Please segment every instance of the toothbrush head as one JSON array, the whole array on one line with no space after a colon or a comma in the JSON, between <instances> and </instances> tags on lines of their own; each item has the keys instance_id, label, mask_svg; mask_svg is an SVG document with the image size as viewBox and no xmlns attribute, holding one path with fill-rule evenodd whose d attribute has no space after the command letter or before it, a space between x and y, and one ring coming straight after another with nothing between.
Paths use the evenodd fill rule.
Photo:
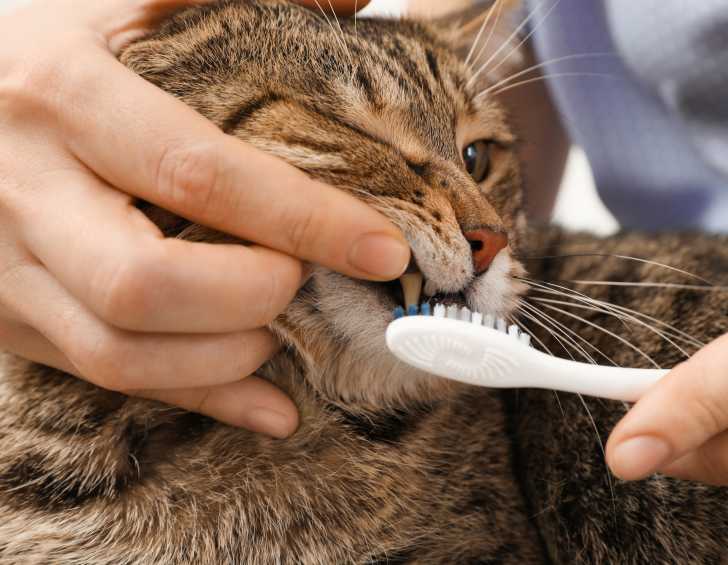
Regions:
<instances>
[{"instance_id":1,"label":"toothbrush head","mask_svg":"<svg viewBox=\"0 0 728 565\"><path fill-rule=\"evenodd\" d=\"M531 336L523 332L515 325L509 325L505 319L488 314L473 312L467 308L454 305L436 304L432 307L426 304L418 308L419 313L411 314L413 307L406 313L401 307L394 311L395 320L389 325L386 334L386 342L391 352L399 359L412 366L432 374L470 384L498 387L508 386L513 380L513 375L517 374L523 352L536 351L531 348Z\"/></svg>"},{"instance_id":2,"label":"toothbrush head","mask_svg":"<svg viewBox=\"0 0 728 565\"><path fill-rule=\"evenodd\" d=\"M510 324L503 318L489 314L485 314L455 305L448 305L437 303L433 306L428 303L424 303L419 306L409 306L406 311L401 307L394 308L393 319L416 316L451 319L486 327L507 334L524 345L531 346L531 336L523 331L515 324Z\"/></svg>"}]
</instances>

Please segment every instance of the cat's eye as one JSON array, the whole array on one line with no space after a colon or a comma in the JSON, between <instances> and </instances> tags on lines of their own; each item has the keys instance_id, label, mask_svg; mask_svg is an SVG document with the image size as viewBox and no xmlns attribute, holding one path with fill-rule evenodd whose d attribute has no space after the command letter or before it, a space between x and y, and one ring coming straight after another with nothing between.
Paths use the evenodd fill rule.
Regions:
<instances>
[{"instance_id":1,"label":"cat's eye","mask_svg":"<svg viewBox=\"0 0 728 565\"><path fill-rule=\"evenodd\" d=\"M480 183L484 181L490 173L491 163L490 155L491 151L491 145L488 141L482 140L478 140L467 146L463 151L463 160L467 171L476 183Z\"/></svg>"}]
</instances>

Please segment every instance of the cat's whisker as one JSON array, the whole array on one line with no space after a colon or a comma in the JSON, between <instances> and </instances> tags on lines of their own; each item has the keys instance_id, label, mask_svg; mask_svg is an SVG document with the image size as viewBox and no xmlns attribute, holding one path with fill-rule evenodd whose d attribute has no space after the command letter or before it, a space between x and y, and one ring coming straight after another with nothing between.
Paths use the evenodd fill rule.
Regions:
<instances>
[{"instance_id":1,"label":"cat's whisker","mask_svg":"<svg viewBox=\"0 0 728 565\"><path fill-rule=\"evenodd\" d=\"M646 319L665 328L675 339L679 339L699 348L705 346L705 344L691 335L668 323L638 311L629 308L593 298L587 297L589 301L604 307L618 310L624 313Z\"/></svg>"},{"instance_id":2,"label":"cat's whisker","mask_svg":"<svg viewBox=\"0 0 728 565\"><path fill-rule=\"evenodd\" d=\"M475 81L480 74L484 72L487 68L498 56L518 35L521 31L530 21L534 17L545 0L542 0L524 19L521 23L505 41L501 45L483 64L473 75L469 80L467 84L469 87ZM556 0L543 17L531 30L522 41L502 58L495 68L490 70L491 73L507 61L510 56L525 43L546 20L562 0Z\"/></svg>"},{"instance_id":3,"label":"cat's whisker","mask_svg":"<svg viewBox=\"0 0 728 565\"><path fill-rule=\"evenodd\" d=\"M545 343L536 336L525 323L513 316L507 316L507 319L513 324L517 326L525 333L532 336L530 337L542 347L543 351L553 356L553 352L545 344ZM553 391L553 393L557 404L564 420L566 420L566 414L560 399L556 390ZM519 300L519 308L523 301ZM518 394L518 390L516 390L516 394Z\"/></svg>"},{"instance_id":4,"label":"cat's whisker","mask_svg":"<svg viewBox=\"0 0 728 565\"><path fill-rule=\"evenodd\" d=\"M521 309L519 313L524 317L532 322L536 324L543 329L557 341L561 347L570 358L570 359L575 360L570 350L566 346L566 345L555 331L546 325L534 316L527 312Z\"/></svg>"},{"instance_id":5,"label":"cat's whisker","mask_svg":"<svg viewBox=\"0 0 728 565\"><path fill-rule=\"evenodd\" d=\"M321 5L319 0L314 0L321 13L325 19L326 22L332 30L334 36L345 52L352 68L352 74L353 76L355 65L354 67L354 62L346 42L344 34L330 0L327 0L336 20L339 32L338 34L337 31L328 15Z\"/></svg>"},{"instance_id":6,"label":"cat's whisker","mask_svg":"<svg viewBox=\"0 0 728 565\"><path fill-rule=\"evenodd\" d=\"M706 344L700 340L672 325L659 319L629 308L619 305L611 304L612 307L625 312L648 320L665 328L677 339L681 339L687 343L700 348L704 347ZM601 300L596 302L607 304Z\"/></svg>"},{"instance_id":7,"label":"cat's whisker","mask_svg":"<svg viewBox=\"0 0 728 565\"><path fill-rule=\"evenodd\" d=\"M567 298L573 298L589 304L594 304L609 310L608 314L613 315L623 321L625 317L634 316L641 317L669 329L665 333L675 339L679 339L694 346L701 347L706 345L689 334L665 322L638 311L604 301L586 295L573 289L552 283L531 281L525 278L525 282L538 291ZM613 310L618 310L618 313L614 313Z\"/></svg>"},{"instance_id":8,"label":"cat's whisker","mask_svg":"<svg viewBox=\"0 0 728 565\"><path fill-rule=\"evenodd\" d=\"M624 319L628 320L634 323L644 327L672 345L683 355L687 358L691 355L673 340L669 335L656 328L655 328L633 316L625 315ZM540 298L534 297L533 300L543 304L555 304L602 313L618 317L618 315L605 309L587 305L546 298Z\"/></svg>"},{"instance_id":9,"label":"cat's whisker","mask_svg":"<svg viewBox=\"0 0 728 565\"><path fill-rule=\"evenodd\" d=\"M617 78L613 75L605 73L583 72L565 72L563 73L554 73L533 78L517 82L513 84L505 86L497 90L490 93L493 96L498 96L516 88L530 84L555 78L562 78L577 77L581 78L588 77L598 77L614 79Z\"/></svg>"},{"instance_id":10,"label":"cat's whisker","mask_svg":"<svg viewBox=\"0 0 728 565\"><path fill-rule=\"evenodd\" d=\"M662 283L649 281L633 282L610 281L598 280L566 280L565 282L582 285L601 286L645 287L652 287L676 289L704 291L709 292L728 292L728 286L720 286L690 285L674 283Z\"/></svg>"},{"instance_id":11,"label":"cat's whisker","mask_svg":"<svg viewBox=\"0 0 728 565\"><path fill-rule=\"evenodd\" d=\"M628 340L582 317L552 305L544 304L543 307L554 311L577 320L606 334L616 339L639 354L657 369L661 369L661 366L648 354Z\"/></svg>"},{"instance_id":12,"label":"cat's whisker","mask_svg":"<svg viewBox=\"0 0 728 565\"><path fill-rule=\"evenodd\" d=\"M570 330L552 317L538 309L536 306L525 301L522 300L521 307L527 310L532 314L542 319L546 323L553 327L567 342L573 348L577 351L587 360L592 364L596 364L596 362L591 355L576 342L575 338L569 335Z\"/></svg>"},{"instance_id":13,"label":"cat's whisker","mask_svg":"<svg viewBox=\"0 0 728 565\"><path fill-rule=\"evenodd\" d=\"M614 490L609 467L607 461L605 447L595 420L586 402L581 394L576 394L585 410L594 430L603 457L603 461L606 469L606 476L611 495L613 509L615 518L616 518L616 502Z\"/></svg>"},{"instance_id":14,"label":"cat's whisker","mask_svg":"<svg viewBox=\"0 0 728 565\"><path fill-rule=\"evenodd\" d=\"M597 347L569 327L543 312L542 312L533 304L529 304L543 316L547 317L555 323L559 325L562 329L580 341L611 364L615 366L620 366L614 360ZM591 361L596 364L596 362L590 357ZM521 301L528 303L526 300Z\"/></svg>"},{"instance_id":15,"label":"cat's whisker","mask_svg":"<svg viewBox=\"0 0 728 565\"><path fill-rule=\"evenodd\" d=\"M514 80L529 73L549 65L564 61L594 57L599 57L614 56L614 53L598 52L593 53L575 54L556 58L534 65L511 75L501 80L482 91L475 97L478 98L487 95Z\"/></svg>"},{"instance_id":16,"label":"cat's whisker","mask_svg":"<svg viewBox=\"0 0 728 565\"><path fill-rule=\"evenodd\" d=\"M545 352L554 357L554 355L551 349L541 340L521 321L513 317L511 317L514 323L531 336L534 341L540 345ZM522 301L522 299L519 303L519 308Z\"/></svg>"},{"instance_id":17,"label":"cat's whisker","mask_svg":"<svg viewBox=\"0 0 728 565\"><path fill-rule=\"evenodd\" d=\"M357 38L358 36L358 0L354 0L354 12L353 16L354 22L354 33Z\"/></svg>"},{"instance_id":18,"label":"cat's whisker","mask_svg":"<svg viewBox=\"0 0 728 565\"><path fill-rule=\"evenodd\" d=\"M586 257L605 257L626 260L648 264L676 272L705 283L706 285L713 286L711 282L703 278L698 275L679 268L652 260L618 254L591 252L575 253L557 255L533 256L518 256L517 258L522 261L552 259L562 259Z\"/></svg>"},{"instance_id":19,"label":"cat's whisker","mask_svg":"<svg viewBox=\"0 0 728 565\"><path fill-rule=\"evenodd\" d=\"M489 22L494 12L496 12L496 18L488 36L483 45L479 48L477 57L486 49L498 24L502 8L502 0L496 0L485 19L470 49L465 61L465 64L470 67L470 63L476 49L484 32L487 28Z\"/></svg>"},{"instance_id":20,"label":"cat's whisker","mask_svg":"<svg viewBox=\"0 0 728 565\"><path fill-rule=\"evenodd\" d=\"M561 0L556 0L548 10L541 20L532 28L528 34L503 57L501 59L494 67L487 70L491 73L494 73L499 68L530 39L534 34L546 21L559 4Z\"/></svg>"},{"instance_id":21,"label":"cat's whisker","mask_svg":"<svg viewBox=\"0 0 728 565\"><path fill-rule=\"evenodd\" d=\"M526 283L530 288L536 292L541 292L570 299L577 299L588 303L594 299L573 289L565 287L561 287L552 283L544 282L540 282L522 278L521 281ZM620 320L626 329L629 326L622 320Z\"/></svg>"},{"instance_id":22,"label":"cat's whisker","mask_svg":"<svg viewBox=\"0 0 728 565\"><path fill-rule=\"evenodd\" d=\"M689 354L681 347L674 342L671 338L680 339L665 332L639 319L630 313L615 311L615 305L602 301L600 301L562 286L551 283L545 283L549 286L555 287L558 290L544 289L539 290L548 294L563 296L574 299L587 305L585 306L578 306L572 302L561 302L562 305L585 308L597 312L612 316L620 320L623 324L626 322L631 322L645 327L672 345L685 356L689 358ZM540 299L534 296L534 300L541 301L545 301L550 299ZM565 290L574 293L570 296L564 292Z\"/></svg>"}]
</instances>

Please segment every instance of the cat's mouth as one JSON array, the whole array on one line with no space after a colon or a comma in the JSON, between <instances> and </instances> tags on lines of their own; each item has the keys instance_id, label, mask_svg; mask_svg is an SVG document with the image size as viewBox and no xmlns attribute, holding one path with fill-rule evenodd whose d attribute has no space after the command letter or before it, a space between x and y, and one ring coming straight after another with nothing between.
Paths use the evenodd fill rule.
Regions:
<instances>
[{"instance_id":1,"label":"cat's mouth","mask_svg":"<svg viewBox=\"0 0 728 565\"><path fill-rule=\"evenodd\" d=\"M385 291L395 304L400 306L406 311L413 307L419 307L424 303L441 303L447 305L456 304L462 306L466 306L466 298L464 292L449 293L437 292L428 292L428 281L422 272L413 256L404 274L398 279L383 284Z\"/></svg>"}]
</instances>

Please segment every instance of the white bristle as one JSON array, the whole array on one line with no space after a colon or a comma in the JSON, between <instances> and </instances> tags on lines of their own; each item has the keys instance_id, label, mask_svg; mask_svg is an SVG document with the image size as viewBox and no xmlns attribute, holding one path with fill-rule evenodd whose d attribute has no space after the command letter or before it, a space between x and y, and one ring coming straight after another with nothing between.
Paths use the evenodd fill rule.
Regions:
<instances>
[{"instance_id":1,"label":"white bristle","mask_svg":"<svg viewBox=\"0 0 728 565\"><path fill-rule=\"evenodd\" d=\"M508 331L509 335L514 338L518 339L519 337L520 331L518 327L519 326L513 325L509 326Z\"/></svg>"},{"instance_id":2,"label":"white bristle","mask_svg":"<svg viewBox=\"0 0 728 565\"><path fill-rule=\"evenodd\" d=\"M459 318L462 321L469 322L471 319L471 312L467 307L463 307L460 311Z\"/></svg>"},{"instance_id":3,"label":"white bristle","mask_svg":"<svg viewBox=\"0 0 728 565\"><path fill-rule=\"evenodd\" d=\"M458 307L454 305L451 305L447 307L447 318L452 319L458 319L459 317L459 312Z\"/></svg>"},{"instance_id":4,"label":"white bristle","mask_svg":"<svg viewBox=\"0 0 728 565\"><path fill-rule=\"evenodd\" d=\"M446 316L446 309L444 305L438 303L438 304L435 305L434 310L434 317L441 318L447 317Z\"/></svg>"},{"instance_id":5,"label":"white bristle","mask_svg":"<svg viewBox=\"0 0 728 565\"><path fill-rule=\"evenodd\" d=\"M471 322L474 324L478 325L482 325L483 319L483 315L479 312L473 312Z\"/></svg>"},{"instance_id":6,"label":"white bristle","mask_svg":"<svg viewBox=\"0 0 728 565\"><path fill-rule=\"evenodd\" d=\"M495 319L493 315L489 314L485 316L483 323L484 326L493 329L495 328Z\"/></svg>"},{"instance_id":7,"label":"white bristle","mask_svg":"<svg viewBox=\"0 0 728 565\"><path fill-rule=\"evenodd\" d=\"M525 333L521 333L519 339L522 344L530 347L531 343L531 335Z\"/></svg>"},{"instance_id":8,"label":"white bristle","mask_svg":"<svg viewBox=\"0 0 728 565\"><path fill-rule=\"evenodd\" d=\"M502 318L497 318L496 323L496 329L501 332L506 333L508 332L507 328L508 326L506 320Z\"/></svg>"}]
</instances>

